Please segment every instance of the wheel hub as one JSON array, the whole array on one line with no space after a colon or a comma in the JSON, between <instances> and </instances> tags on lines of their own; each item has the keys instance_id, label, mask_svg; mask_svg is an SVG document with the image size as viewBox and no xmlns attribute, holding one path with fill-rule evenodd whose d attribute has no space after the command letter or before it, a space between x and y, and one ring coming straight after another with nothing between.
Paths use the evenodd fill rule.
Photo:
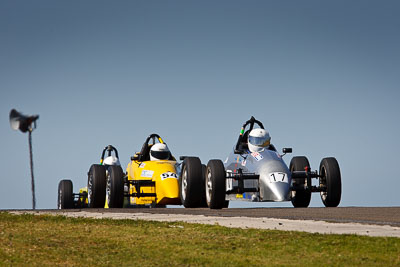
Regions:
<instances>
[{"instance_id":1,"label":"wheel hub","mask_svg":"<svg viewBox=\"0 0 400 267\"><path fill-rule=\"evenodd\" d=\"M59 190L58 199L58 209L61 209L62 207L62 202L61 204L62 200L62 190Z\"/></svg>"},{"instance_id":2,"label":"wheel hub","mask_svg":"<svg viewBox=\"0 0 400 267\"><path fill-rule=\"evenodd\" d=\"M324 167L321 168L321 174L320 172L321 177L319 179L319 184L321 188L327 188L326 175L326 171ZM326 200L327 196L327 190L325 190L320 192L321 198L324 202Z\"/></svg>"},{"instance_id":3,"label":"wheel hub","mask_svg":"<svg viewBox=\"0 0 400 267\"><path fill-rule=\"evenodd\" d=\"M89 175L88 186L88 200L89 208L92 201L92 190L93 178L91 174Z\"/></svg>"},{"instance_id":4,"label":"wheel hub","mask_svg":"<svg viewBox=\"0 0 400 267\"><path fill-rule=\"evenodd\" d=\"M186 198L187 186L187 172L186 167L185 169L182 176L182 190L181 195L182 193L182 197L185 201Z\"/></svg>"},{"instance_id":5,"label":"wheel hub","mask_svg":"<svg viewBox=\"0 0 400 267\"><path fill-rule=\"evenodd\" d=\"M206 197L207 203L210 203L211 202L212 186L211 176L211 172L207 169L206 182Z\"/></svg>"},{"instance_id":6,"label":"wheel hub","mask_svg":"<svg viewBox=\"0 0 400 267\"><path fill-rule=\"evenodd\" d=\"M110 197L111 185L111 181L109 173L107 171L107 177L106 192L106 200L108 207L110 204Z\"/></svg>"}]
</instances>

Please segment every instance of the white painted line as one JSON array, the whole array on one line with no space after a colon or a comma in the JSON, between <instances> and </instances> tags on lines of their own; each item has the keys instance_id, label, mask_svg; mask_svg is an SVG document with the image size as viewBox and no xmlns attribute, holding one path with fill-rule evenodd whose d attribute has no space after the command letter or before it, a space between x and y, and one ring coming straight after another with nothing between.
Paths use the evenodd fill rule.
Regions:
<instances>
[{"instance_id":1,"label":"white painted line","mask_svg":"<svg viewBox=\"0 0 400 267\"><path fill-rule=\"evenodd\" d=\"M321 221L305 220L295 220L268 218L238 217L222 217L198 215L168 214L136 213L108 213L79 211L75 212L57 212L57 213L45 211L12 211L11 214L20 214L27 213L40 215L42 214L57 215L61 215L69 217L81 217L103 219L103 218L118 219L147 220L152 221L181 222L194 223L225 226L226 227L247 229L251 228L260 229L291 231L299 231L312 233L331 234L352 234L370 236L377 236L396 237L400 238L400 227L395 227L387 225L375 225L355 223L333 223Z\"/></svg>"}]
</instances>

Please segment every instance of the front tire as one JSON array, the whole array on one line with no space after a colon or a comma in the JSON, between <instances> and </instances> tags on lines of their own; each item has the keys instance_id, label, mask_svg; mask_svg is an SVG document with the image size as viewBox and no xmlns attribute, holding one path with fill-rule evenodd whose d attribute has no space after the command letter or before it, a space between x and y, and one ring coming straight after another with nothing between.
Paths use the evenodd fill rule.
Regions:
<instances>
[{"instance_id":1,"label":"front tire","mask_svg":"<svg viewBox=\"0 0 400 267\"><path fill-rule=\"evenodd\" d=\"M328 158L325 158L321 160L320 167L320 187L326 187L326 190L321 192L321 198L323 202L326 207L336 207L339 205L341 198L341 175L339 165L336 159L332 157Z\"/></svg>"},{"instance_id":2,"label":"front tire","mask_svg":"<svg viewBox=\"0 0 400 267\"><path fill-rule=\"evenodd\" d=\"M185 208L193 208L197 207L201 205L202 197L202 173L203 175L202 168L201 160L197 157L187 157L184 161L180 177L179 178L179 186L180 198L182 203Z\"/></svg>"},{"instance_id":3,"label":"front tire","mask_svg":"<svg viewBox=\"0 0 400 267\"><path fill-rule=\"evenodd\" d=\"M58 200L57 205L58 209L70 209L74 208L73 186L73 185L71 180L62 180L59 182L58 191Z\"/></svg>"},{"instance_id":4,"label":"front tire","mask_svg":"<svg viewBox=\"0 0 400 267\"><path fill-rule=\"evenodd\" d=\"M205 186L202 186L205 184L206 176L206 172L207 168L205 164L202 164L202 169L201 184L200 188L201 192L201 201L199 207L202 208L206 208L208 207L206 199L206 195Z\"/></svg>"},{"instance_id":5,"label":"front tire","mask_svg":"<svg viewBox=\"0 0 400 267\"><path fill-rule=\"evenodd\" d=\"M116 165L112 165L108 167L108 172L106 190L106 195L107 203L109 208L122 208L123 206L124 194L124 174L122 169L121 166Z\"/></svg>"},{"instance_id":6,"label":"front tire","mask_svg":"<svg viewBox=\"0 0 400 267\"><path fill-rule=\"evenodd\" d=\"M90 169L88 173L88 208L104 208L105 204L106 194L106 170L104 165L93 164Z\"/></svg>"},{"instance_id":7,"label":"front tire","mask_svg":"<svg viewBox=\"0 0 400 267\"><path fill-rule=\"evenodd\" d=\"M308 207L311 199L311 192L306 190L299 190L297 191L292 191L291 194L291 201L293 205L295 208L302 207ZM296 171L304 171L306 167L310 170L310 165L308 159L304 156L298 156L292 158L289 168L291 172ZM307 186L307 182L306 177L305 179L300 181L297 178L296 181L292 180L294 185L298 185Z\"/></svg>"},{"instance_id":8,"label":"front tire","mask_svg":"<svg viewBox=\"0 0 400 267\"><path fill-rule=\"evenodd\" d=\"M206 199L208 207L212 209L221 209L225 207L226 203L225 199L226 191L226 174L224 166L221 160L210 160L207 165L205 186L206 188Z\"/></svg>"}]
</instances>

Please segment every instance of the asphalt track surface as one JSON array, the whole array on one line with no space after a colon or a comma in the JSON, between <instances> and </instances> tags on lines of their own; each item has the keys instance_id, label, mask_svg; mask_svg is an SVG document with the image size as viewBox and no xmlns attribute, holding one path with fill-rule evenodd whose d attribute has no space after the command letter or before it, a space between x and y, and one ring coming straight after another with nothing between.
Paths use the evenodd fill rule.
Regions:
<instances>
[{"instance_id":1,"label":"asphalt track surface","mask_svg":"<svg viewBox=\"0 0 400 267\"><path fill-rule=\"evenodd\" d=\"M214 217L238 217L261 218L270 218L294 220L305 220L322 221L338 223L355 223L375 225L388 225L396 227L400 227L400 207L339 207L335 208L230 208L218 210L213 210L206 208L187 209L185 208L137 208L115 209L98 209L62 210L35 210L40 211L54 213L63 213L83 211L89 213L142 213L178 215L200 215ZM22 210L17 210L21 212Z\"/></svg>"}]
</instances>

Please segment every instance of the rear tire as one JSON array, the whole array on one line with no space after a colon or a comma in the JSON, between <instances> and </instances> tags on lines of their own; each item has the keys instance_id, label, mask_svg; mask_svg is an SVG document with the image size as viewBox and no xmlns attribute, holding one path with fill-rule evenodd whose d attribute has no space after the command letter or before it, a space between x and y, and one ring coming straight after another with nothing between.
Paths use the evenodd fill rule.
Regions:
<instances>
[{"instance_id":1,"label":"rear tire","mask_svg":"<svg viewBox=\"0 0 400 267\"><path fill-rule=\"evenodd\" d=\"M225 199L226 191L226 174L224 166L221 160L210 160L207 165L205 186L206 190L206 198L208 207L212 209L221 209L225 207L226 203Z\"/></svg>"},{"instance_id":2,"label":"rear tire","mask_svg":"<svg viewBox=\"0 0 400 267\"><path fill-rule=\"evenodd\" d=\"M88 208L104 208L105 204L106 194L106 170L104 165L93 164L90 169L88 173Z\"/></svg>"},{"instance_id":3,"label":"rear tire","mask_svg":"<svg viewBox=\"0 0 400 267\"><path fill-rule=\"evenodd\" d=\"M180 198L182 203L185 208L193 208L201 206L202 196L202 191L201 187L203 186L202 181L202 165L200 159L197 157L187 157L183 162L182 170L179 179L179 186Z\"/></svg>"},{"instance_id":4,"label":"rear tire","mask_svg":"<svg viewBox=\"0 0 400 267\"><path fill-rule=\"evenodd\" d=\"M229 200L225 200L224 205L223 209L224 208L228 208L229 206Z\"/></svg>"},{"instance_id":5,"label":"rear tire","mask_svg":"<svg viewBox=\"0 0 400 267\"><path fill-rule=\"evenodd\" d=\"M109 208L122 208L123 206L124 194L124 173L121 167L121 166L116 165L112 165L108 167L108 173L106 189L106 195L107 203Z\"/></svg>"},{"instance_id":6,"label":"rear tire","mask_svg":"<svg viewBox=\"0 0 400 267\"><path fill-rule=\"evenodd\" d=\"M302 207L308 207L311 199L311 192L309 191L304 190L301 190L297 191L292 191L291 194L291 201L293 205L295 208ZM298 156L292 158L289 168L291 172L296 171L304 171L307 166L309 170L310 169L310 165L308 159L304 156ZM307 180L306 178L303 180L298 180L297 178L295 183L293 179L292 182L293 184L300 185L307 185Z\"/></svg>"},{"instance_id":7,"label":"rear tire","mask_svg":"<svg viewBox=\"0 0 400 267\"><path fill-rule=\"evenodd\" d=\"M321 193L321 198L323 202L326 207L336 207L339 205L341 198L341 175L339 165L336 159L332 157L328 158L325 158L321 160L320 167L320 175L323 177L320 177L320 187L326 186L326 190Z\"/></svg>"},{"instance_id":8,"label":"rear tire","mask_svg":"<svg viewBox=\"0 0 400 267\"><path fill-rule=\"evenodd\" d=\"M73 185L71 180L62 180L59 182L58 191L58 200L57 205L58 209L70 209L74 208L73 186Z\"/></svg>"}]
</instances>

